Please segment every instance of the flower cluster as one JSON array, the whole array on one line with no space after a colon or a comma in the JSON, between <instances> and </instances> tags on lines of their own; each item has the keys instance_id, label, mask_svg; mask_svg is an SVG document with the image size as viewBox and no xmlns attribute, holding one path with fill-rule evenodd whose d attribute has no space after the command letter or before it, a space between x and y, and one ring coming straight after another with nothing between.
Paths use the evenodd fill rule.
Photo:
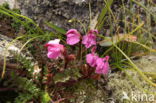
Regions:
<instances>
[{"instance_id":1,"label":"flower cluster","mask_svg":"<svg viewBox=\"0 0 156 103\"><path fill-rule=\"evenodd\" d=\"M107 56L103 58L98 57L93 51L92 53L88 54L87 53L86 59L87 63L92 67L95 67L96 68L95 73L100 74L107 74L110 67L109 66L108 59L109 61L109 56Z\"/></svg>"},{"instance_id":2,"label":"flower cluster","mask_svg":"<svg viewBox=\"0 0 156 103\"><path fill-rule=\"evenodd\" d=\"M74 45L80 42L85 45L85 46L87 49L93 47L91 53L87 54L86 57L86 61L90 67L96 68L95 73L100 74L107 74L109 70L110 67L109 66L108 59L109 61L109 56L103 57L105 58L101 58L95 53L96 51L96 47L97 43L96 40L96 36L98 33L98 31L96 30L90 30L87 34L82 37L80 33L75 29L71 29L67 31L66 36L67 37L66 41L68 45ZM48 48L48 52L47 54L48 58L52 59L56 59L60 57L61 58L66 58L65 55L65 48L62 44L58 43L61 41L58 39L57 39L49 41L45 46Z\"/></svg>"},{"instance_id":3,"label":"flower cluster","mask_svg":"<svg viewBox=\"0 0 156 103\"><path fill-rule=\"evenodd\" d=\"M58 39L54 39L56 40L52 40L50 41L45 45L48 49L47 57L51 59L57 59L59 57L63 57L63 55L62 55L65 50L64 46L61 44L59 44L60 40Z\"/></svg>"}]
</instances>

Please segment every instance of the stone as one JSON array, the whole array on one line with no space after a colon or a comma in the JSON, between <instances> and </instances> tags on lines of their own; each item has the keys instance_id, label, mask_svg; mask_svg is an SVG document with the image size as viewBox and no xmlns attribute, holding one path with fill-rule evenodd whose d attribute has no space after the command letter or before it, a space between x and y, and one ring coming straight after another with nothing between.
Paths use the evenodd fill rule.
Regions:
<instances>
[{"instance_id":1,"label":"stone","mask_svg":"<svg viewBox=\"0 0 156 103\"><path fill-rule=\"evenodd\" d=\"M13 39L6 36L0 34L0 60L4 60L4 58L5 56L7 61L12 61L16 59L14 58L18 55L22 56L23 57L32 61L32 64L37 64L36 60L35 62L33 56L31 54L28 50L22 50L21 52L21 49L23 45L20 41L16 40L13 40Z\"/></svg>"},{"instance_id":2,"label":"stone","mask_svg":"<svg viewBox=\"0 0 156 103\"><path fill-rule=\"evenodd\" d=\"M96 15L100 13L101 10L104 6L103 0L32 0L18 0L20 9L21 9L23 15L25 15L29 17L38 22L39 25L43 25L45 21L46 22L50 22L58 26L67 30L71 28L75 28L79 30L77 31L83 32L83 26L79 23L75 21L73 22L67 22L70 20L76 19L84 24L86 29L87 29L90 23L90 21L89 14L90 16L89 7L89 3L91 4L91 8L92 12L91 11L92 16L92 20L93 19L98 17ZM45 25L44 26L46 29Z\"/></svg>"},{"instance_id":3,"label":"stone","mask_svg":"<svg viewBox=\"0 0 156 103\"><path fill-rule=\"evenodd\" d=\"M0 5L5 4L3 3L8 3L10 8L10 9L14 9L17 8L15 9L19 8L19 6L17 0L0 0Z\"/></svg>"},{"instance_id":4,"label":"stone","mask_svg":"<svg viewBox=\"0 0 156 103\"><path fill-rule=\"evenodd\" d=\"M12 39L11 39L6 36L0 34L0 53L1 51L0 55L0 59L1 61L4 57L5 55L8 59L9 58L13 57L13 51L15 53L19 53L20 51L19 45L18 47L17 45L21 44L17 42L15 43L17 44L12 43L14 44L11 44Z\"/></svg>"},{"instance_id":5,"label":"stone","mask_svg":"<svg viewBox=\"0 0 156 103\"><path fill-rule=\"evenodd\" d=\"M3 66L3 61L5 57L7 64L6 68L7 67L7 71L6 76L8 73L8 75L10 74L9 69L10 68L7 66L11 65L16 65L17 67L18 63L19 63L23 65L24 65L23 62L24 64L23 60L24 58L24 60L29 61L30 63L30 67L34 67L32 68L27 68L28 71L32 71L33 68L33 70L32 74L34 75L34 74L36 75L42 70L39 68L38 61L36 61L31 53L26 49L21 51L21 49L23 45L20 41L16 40L13 40L13 39L6 36L0 34L0 73L2 68L3 68L2 64ZM17 58L18 54L21 57L19 58L18 57L18 61ZM20 59L21 58L23 58L23 59ZM13 41L15 42L12 42Z\"/></svg>"},{"instance_id":6,"label":"stone","mask_svg":"<svg viewBox=\"0 0 156 103\"><path fill-rule=\"evenodd\" d=\"M123 99L125 99L130 102L135 103L144 103L147 101L143 101L141 102L137 99L142 96L142 94L148 95L146 96L149 97L151 95L156 96L155 92L156 90L156 88L153 86L148 84L136 71L130 70L126 70L128 75L126 75L124 71L122 72L112 73L109 78L108 86L110 87L113 92L110 98L113 98L115 103L122 103L123 101ZM143 57L137 60L134 60L134 62L139 69L143 72L154 73L156 73L156 64L155 66L156 60L156 55L152 54L152 55L143 56ZM133 94L135 93L137 97L136 99L139 101L134 101L133 98ZM154 76L153 79L149 76L147 77L154 82L155 82L156 78ZM155 101L148 101L148 103L152 103ZM124 97L127 96L127 98ZM151 93L153 94L150 94Z\"/></svg>"}]
</instances>

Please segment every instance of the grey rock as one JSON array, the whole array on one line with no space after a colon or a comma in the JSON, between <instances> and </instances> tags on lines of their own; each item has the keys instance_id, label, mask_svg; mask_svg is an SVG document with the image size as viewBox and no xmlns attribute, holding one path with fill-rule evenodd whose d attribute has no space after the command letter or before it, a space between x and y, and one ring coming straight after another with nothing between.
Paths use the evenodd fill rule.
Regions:
<instances>
[{"instance_id":1,"label":"grey rock","mask_svg":"<svg viewBox=\"0 0 156 103\"><path fill-rule=\"evenodd\" d=\"M92 18L94 18L101 10L101 9L104 5L103 0L32 0L18 0L20 8L22 12L22 14L27 16L38 22L40 25L44 24L45 21L51 22L58 26L63 28L67 30L71 28L75 28L79 30L79 31L83 31L82 27L83 26L76 22L69 23L68 21L72 19L80 20L81 22L85 24L86 28L89 26L89 20L90 22L89 15L90 15L89 10L89 3L91 4L92 14Z\"/></svg>"},{"instance_id":2,"label":"grey rock","mask_svg":"<svg viewBox=\"0 0 156 103\"><path fill-rule=\"evenodd\" d=\"M5 36L0 34L0 53L1 51L0 56L0 60L4 58L4 56L8 58L12 58L14 53L19 53L20 52L20 48L19 47L20 43L17 42L17 41L13 43L10 42L13 40Z\"/></svg>"},{"instance_id":3,"label":"grey rock","mask_svg":"<svg viewBox=\"0 0 156 103\"><path fill-rule=\"evenodd\" d=\"M108 87L109 86L113 92L111 96L116 99L115 103L123 103L122 99L126 99L125 96L125 92L126 94L131 101L132 99L132 93L140 93L145 94L149 96L149 92L150 93L155 96L154 93L155 95L156 88L153 86L147 83L136 71L131 70L128 70L124 71L115 73L112 73L109 79ZM133 61L136 65L142 72L155 73L156 73L156 64L155 66L156 60L156 55L154 54L149 54L151 55L143 56L142 58ZM147 77L154 82L155 80L155 78L150 76ZM140 103L140 101L137 101L133 103ZM127 76L125 73L125 72L128 74ZM153 102L149 102L147 103L151 103Z\"/></svg>"},{"instance_id":4,"label":"grey rock","mask_svg":"<svg viewBox=\"0 0 156 103\"><path fill-rule=\"evenodd\" d=\"M0 5L4 3L8 3L10 8L12 9L16 8L20 8L19 7L17 0L0 0Z\"/></svg>"},{"instance_id":5,"label":"grey rock","mask_svg":"<svg viewBox=\"0 0 156 103\"><path fill-rule=\"evenodd\" d=\"M34 63L34 59L30 52L27 50L25 50L21 51L21 49L23 45L20 41L16 40L13 40L13 39L6 36L0 34L0 60L2 60L4 59L5 56L7 61L8 61L12 60L10 61L14 60L17 55L19 55L26 58L27 59L31 60L32 62L32 64L36 64L36 60Z\"/></svg>"},{"instance_id":6,"label":"grey rock","mask_svg":"<svg viewBox=\"0 0 156 103\"><path fill-rule=\"evenodd\" d=\"M30 68L27 68L28 71L32 71L33 69L32 75L37 75L41 70L38 65L38 63L27 49L26 50L22 50L21 52L22 45L23 46L21 42L16 40L14 40L10 38L9 38L6 36L0 34L0 61L3 61L5 57L7 63L18 63L14 61L17 61L20 63L25 63L20 59L21 58L23 58L27 61L30 61L31 65L30 63ZM20 56L19 60L17 60L17 58L18 54ZM11 73L9 71L9 68L7 68L7 73ZM0 71L2 69L1 65L0 67Z\"/></svg>"}]
</instances>

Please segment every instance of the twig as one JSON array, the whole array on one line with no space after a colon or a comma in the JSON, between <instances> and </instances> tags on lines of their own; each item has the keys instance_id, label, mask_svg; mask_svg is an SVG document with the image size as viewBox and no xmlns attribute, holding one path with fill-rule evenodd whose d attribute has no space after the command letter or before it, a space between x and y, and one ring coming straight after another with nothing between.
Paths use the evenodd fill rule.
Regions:
<instances>
[{"instance_id":1,"label":"twig","mask_svg":"<svg viewBox=\"0 0 156 103\"><path fill-rule=\"evenodd\" d=\"M7 68L16 69L20 66L17 64L7 62L6 65ZM0 62L0 67L3 67L4 63L2 59Z\"/></svg>"},{"instance_id":2,"label":"twig","mask_svg":"<svg viewBox=\"0 0 156 103\"><path fill-rule=\"evenodd\" d=\"M7 91L13 91L17 89L13 88L0 88L0 92Z\"/></svg>"}]
</instances>

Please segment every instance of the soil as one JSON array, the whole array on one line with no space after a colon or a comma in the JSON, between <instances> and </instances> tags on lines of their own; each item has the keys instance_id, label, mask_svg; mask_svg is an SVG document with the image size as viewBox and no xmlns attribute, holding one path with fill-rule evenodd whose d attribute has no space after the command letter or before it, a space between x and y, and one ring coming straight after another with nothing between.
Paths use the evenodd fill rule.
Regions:
<instances>
[{"instance_id":1,"label":"soil","mask_svg":"<svg viewBox=\"0 0 156 103\"><path fill-rule=\"evenodd\" d=\"M11 25L12 21L11 20L13 19L6 18L2 18L4 19L0 18L0 34L2 34L9 37L14 38L15 38L15 34L16 32L14 28L13 29Z\"/></svg>"}]
</instances>

